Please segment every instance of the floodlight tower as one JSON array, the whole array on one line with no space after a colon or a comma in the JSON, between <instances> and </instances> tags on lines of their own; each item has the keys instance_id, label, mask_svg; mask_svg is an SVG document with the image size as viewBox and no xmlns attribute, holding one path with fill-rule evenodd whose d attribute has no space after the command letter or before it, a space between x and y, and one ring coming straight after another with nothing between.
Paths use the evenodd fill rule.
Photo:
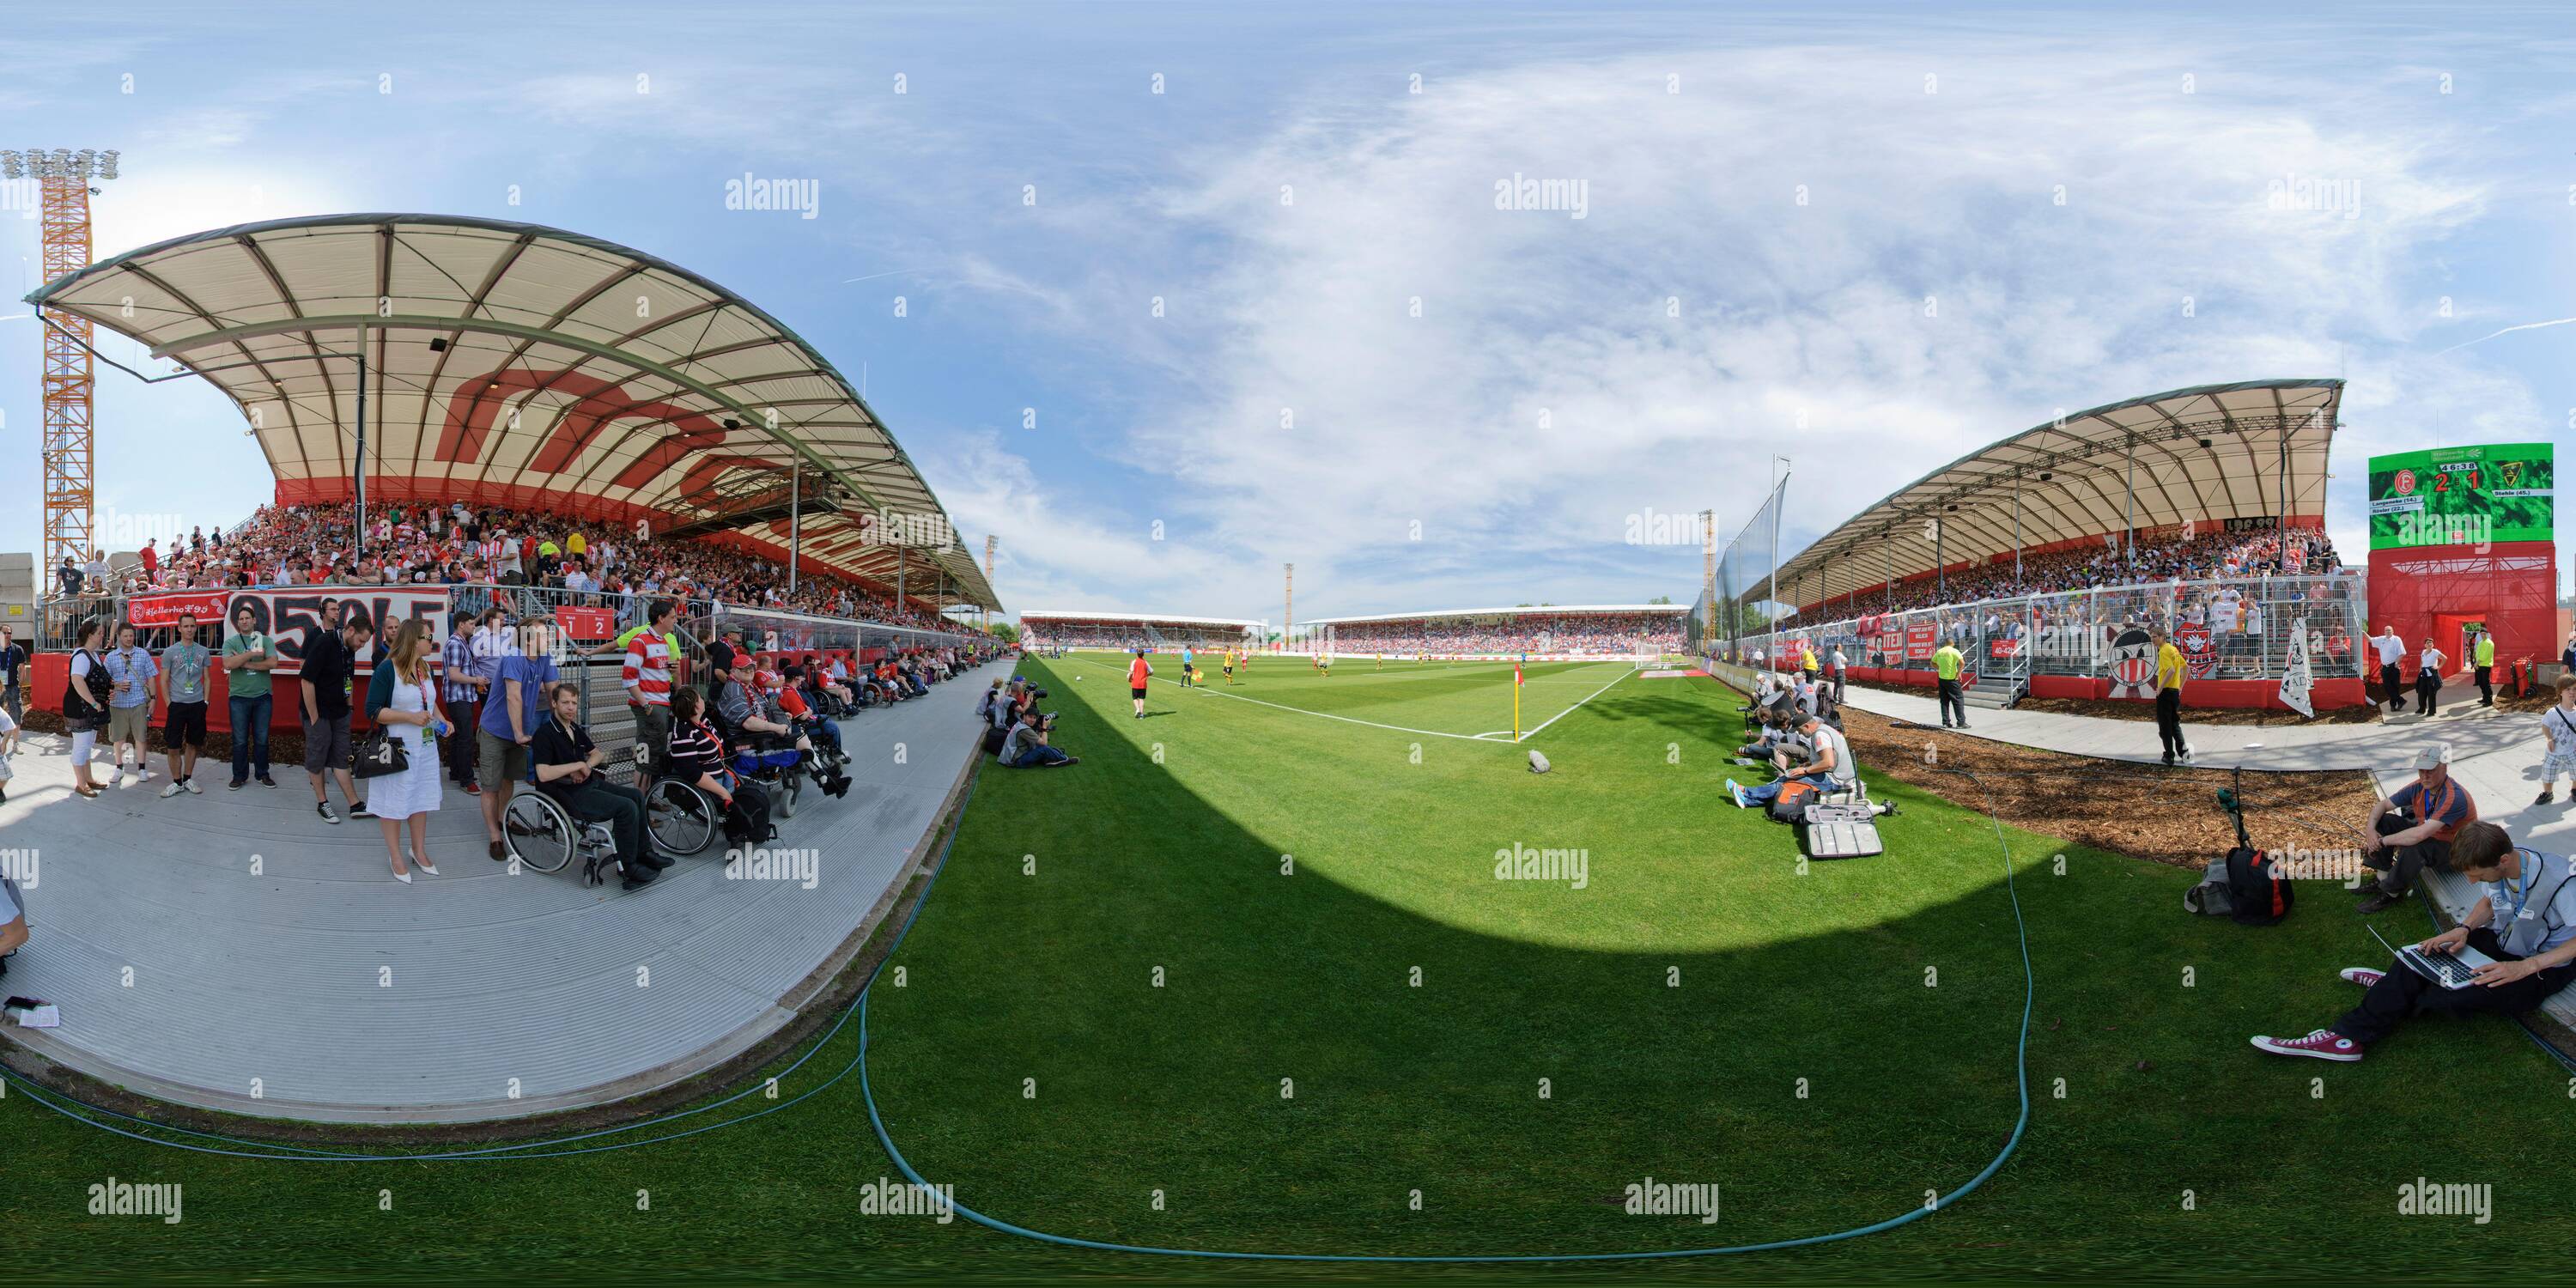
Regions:
<instances>
[{"instance_id":1,"label":"floodlight tower","mask_svg":"<svg viewBox=\"0 0 2576 1288\"><path fill-rule=\"evenodd\" d=\"M1714 637L1716 621L1715 571L1716 549L1715 513L1713 508L1700 511L1703 530L1703 602L1707 605L1703 628L1703 641Z\"/></svg>"},{"instance_id":2,"label":"floodlight tower","mask_svg":"<svg viewBox=\"0 0 2576 1288\"><path fill-rule=\"evenodd\" d=\"M92 325L77 315L57 313L42 328L42 550L38 579L48 576L68 554L79 564L93 548L94 463ZM0 150L0 177L13 181L36 180L40 186L42 279L49 283L89 266L92 247L89 197L100 192L91 182L117 179L119 154L116 150Z\"/></svg>"}]
</instances>

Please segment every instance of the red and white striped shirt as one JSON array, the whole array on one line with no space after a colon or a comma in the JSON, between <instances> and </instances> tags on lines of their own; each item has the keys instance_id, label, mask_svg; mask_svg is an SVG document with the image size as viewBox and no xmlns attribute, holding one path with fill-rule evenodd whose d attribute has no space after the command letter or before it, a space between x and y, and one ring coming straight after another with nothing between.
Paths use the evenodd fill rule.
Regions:
<instances>
[{"instance_id":1,"label":"red and white striped shirt","mask_svg":"<svg viewBox=\"0 0 2576 1288\"><path fill-rule=\"evenodd\" d=\"M670 701L672 658L666 637L645 630L637 634L628 646L622 668L622 682L630 691L630 700L648 706L668 706Z\"/></svg>"}]
</instances>

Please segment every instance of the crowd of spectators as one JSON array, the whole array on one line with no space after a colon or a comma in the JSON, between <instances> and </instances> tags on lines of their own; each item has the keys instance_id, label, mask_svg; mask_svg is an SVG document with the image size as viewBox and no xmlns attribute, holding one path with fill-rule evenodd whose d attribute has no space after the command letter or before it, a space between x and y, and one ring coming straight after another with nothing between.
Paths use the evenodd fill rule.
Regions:
<instances>
[{"instance_id":1,"label":"crowd of spectators","mask_svg":"<svg viewBox=\"0 0 2576 1288\"><path fill-rule=\"evenodd\" d=\"M145 543L134 565L112 572L102 554L77 565L68 559L55 571L59 588L68 595L295 585L501 584L552 587L584 595L658 596L932 629L953 629L954 623L821 569L805 568L790 591L784 563L712 541L659 538L639 529L497 506L471 507L460 502L445 506L399 503L370 509L364 551L358 546L353 506L343 504L265 506L231 532L196 529L164 550L157 539Z\"/></svg>"},{"instance_id":2,"label":"crowd of spectators","mask_svg":"<svg viewBox=\"0 0 2576 1288\"><path fill-rule=\"evenodd\" d=\"M1248 647L1252 642L1247 635L1198 623L1097 619L1048 618L1021 620L1021 631L1032 649L1085 648L1130 651L1136 648L1205 650Z\"/></svg>"},{"instance_id":3,"label":"crowd of spectators","mask_svg":"<svg viewBox=\"0 0 2576 1288\"><path fill-rule=\"evenodd\" d=\"M2056 595L2118 585L2272 575L2323 576L2340 566L2333 544L2322 532L2295 530L2286 532L2179 534L2168 540L2139 544L2133 560L2125 547L2091 545L2022 556L2018 573L2010 557L1979 569L1916 577L1899 583L1892 595L1883 589L1856 594L1848 612L1838 603L1814 605L1810 612L1830 618L1895 610L1923 609L2012 597Z\"/></svg>"},{"instance_id":4,"label":"crowd of spectators","mask_svg":"<svg viewBox=\"0 0 2576 1288\"><path fill-rule=\"evenodd\" d=\"M1655 613L1554 614L1541 610L1504 616L1435 617L1334 626L1331 649L1342 654L1510 655L1528 653L1628 656L1681 652L1684 647L1684 612Z\"/></svg>"}]
</instances>

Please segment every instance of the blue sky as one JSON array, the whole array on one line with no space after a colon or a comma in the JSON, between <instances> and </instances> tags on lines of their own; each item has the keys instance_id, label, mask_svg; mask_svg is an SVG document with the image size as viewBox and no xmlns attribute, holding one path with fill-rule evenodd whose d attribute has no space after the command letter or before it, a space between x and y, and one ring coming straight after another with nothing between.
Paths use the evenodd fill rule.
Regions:
<instances>
[{"instance_id":1,"label":"blue sky","mask_svg":"<svg viewBox=\"0 0 2576 1288\"><path fill-rule=\"evenodd\" d=\"M525 219L625 243L698 269L793 325L867 391L973 542L998 532L1005 603L1279 618L1280 564L1296 562L1299 616L1536 601L1690 600L1700 574L1697 545L1629 545L1629 517L1716 507L1730 529L1758 502L1767 456L1793 456L1789 548L1928 469L2057 413L2187 384L2337 374L2351 381L2328 516L2342 548L2359 558L2363 458L2377 450L2576 436L2576 325L2499 331L2576 315L2576 16L2546 8L2073 11L1958 6L618 5L581 19L542 5L432 6L112 6L10 21L1 146L120 148L126 171L97 202L99 254L244 220L351 211L427 211ZM98 475L103 512L187 524L237 521L269 493L270 478L229 404L185 382L148 388L102 373ZM36 547L37 332L0 320L0 460L21 484L0 512L0 550ZM817 181L816 215L725 210L724 183L748 175ZM1496 211L1494 182L1513 175L1584 180L1583 211ZM10 303L35 284L35 223L0 212ZM2274 184L2313 177L2358 197L2353 213L2274 208Z\"/></svg>"}]
</instances>

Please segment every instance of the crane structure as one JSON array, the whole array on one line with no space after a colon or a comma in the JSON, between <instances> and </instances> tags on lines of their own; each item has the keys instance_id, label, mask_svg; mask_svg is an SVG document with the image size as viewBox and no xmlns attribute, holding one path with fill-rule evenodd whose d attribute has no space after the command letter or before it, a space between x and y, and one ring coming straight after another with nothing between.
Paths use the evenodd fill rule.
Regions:
<instances>
[{"instance_id":1,"label":"crane structure","mask_svg":"<svg viewBox=\"0 0 2576 1288\"><path fill-rule=\"evenodd\" d=\"M48 314L40 327L43 342L41 453L42 532L39 577L48 576L67 557L79 565L98 547L94 530L94 373L90 345L94 335L90 321L74 315ZM0 150L0 179L38 184L43 281L51 282L90 266L92 248L89 198L100 191L91 182L117 179L119 154L116 150Z\"/></svg>"},{"instance_id":2,"label":"crane structure","mask_svg":"<svg viewBox=\"0 0 2576 1288\"><path fill-rule=\"evenodd\" d=\"M987 534L984 551L984 571L986 575L988 588L991 584L994 573L997 534ZM990 608L983 611L984 628L989 632L990 628Z\"/></svg>"}]
</instances>

